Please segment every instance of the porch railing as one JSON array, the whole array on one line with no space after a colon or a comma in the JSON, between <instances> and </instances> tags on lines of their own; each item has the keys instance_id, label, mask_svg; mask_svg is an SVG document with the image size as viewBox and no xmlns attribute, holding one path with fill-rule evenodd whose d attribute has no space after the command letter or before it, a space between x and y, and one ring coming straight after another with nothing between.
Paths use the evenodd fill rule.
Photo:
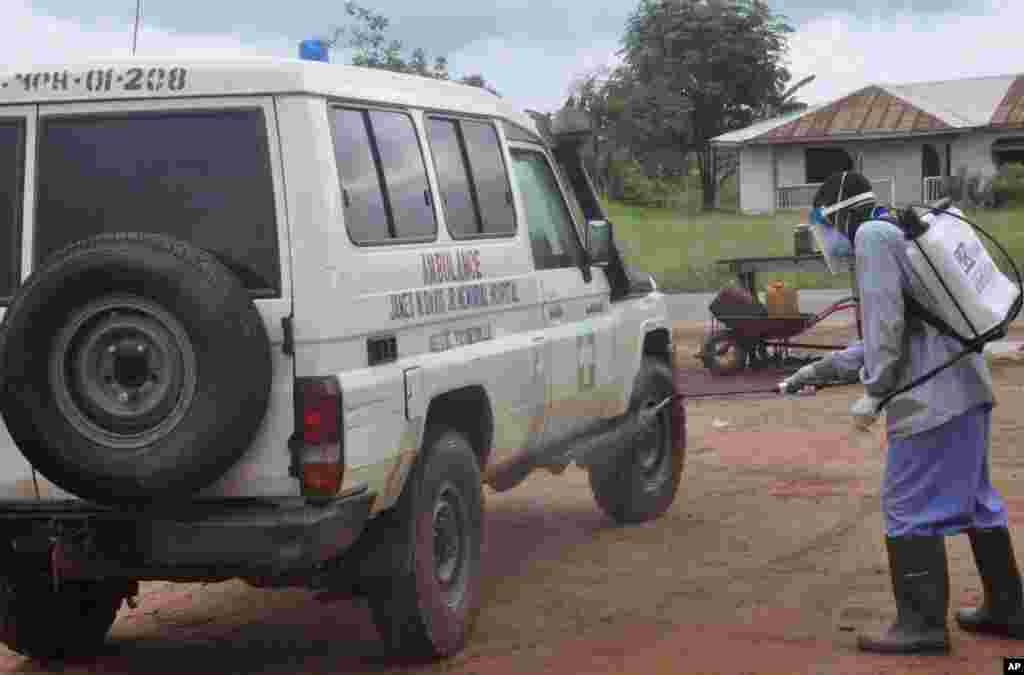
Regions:
<instances>
[{"instance_id":1,"label":"porch railing","mask_svg":"<svg viewBox=\"0 0 1024 675\"><path fill-rule=\"evenodd\" d=\"M922 201L926 203L938 200L946 196L946 191L943 182L943 177L939 176L932 176L923 178L922 191Z\"/></svg>"},{"instance_id":2,"label":"porch railing","mask_svg":"<svg viewBox=\"0 0 1024 675\"><path fill-rule=\"evenodd\" d=\"M812 205L813 197L822 183L779 186L776 191L776 209L782 210L808 208ZM895 182L893 177L886 178L870 178L877 200L884 204L895 204Z\"/></svg>"}]
</instances>

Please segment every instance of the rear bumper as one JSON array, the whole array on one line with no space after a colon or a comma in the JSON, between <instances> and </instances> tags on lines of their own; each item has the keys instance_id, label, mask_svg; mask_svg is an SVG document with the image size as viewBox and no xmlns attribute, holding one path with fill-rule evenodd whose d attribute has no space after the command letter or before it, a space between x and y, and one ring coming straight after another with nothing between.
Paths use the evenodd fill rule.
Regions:
<instances>
[{"instance_id":1,"label":"rear bumper","mask_svg":"<svg viewBox=\"0 0 1024 675\"><path fill-rule=\"evenodd\" d=\"M374 497L365 487L314 505L303 500L257 501L222 501L191 504L172 513L109 509L81 502L0 504L0 526L12 533L15 553L50 550L55 531L58 535L61 572L65 578L119 576L143 579L202 579L283 575L310 569L345 552L359 537L369 516Z\"/></svg>"}]
</instances>

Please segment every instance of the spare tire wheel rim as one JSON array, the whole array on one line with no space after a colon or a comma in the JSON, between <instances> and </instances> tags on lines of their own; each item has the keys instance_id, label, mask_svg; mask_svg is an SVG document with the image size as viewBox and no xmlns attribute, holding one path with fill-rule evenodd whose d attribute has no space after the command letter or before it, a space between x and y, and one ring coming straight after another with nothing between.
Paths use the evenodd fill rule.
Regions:
<instances>
[{"instance_id":1,"label":"spare tire wheel rim","mask_svg":"<svg viewBox=\"0 0 1024 675\"><path fill-rule=\"evenodd\" d=\"M106 297L74 311L58 334L50 358L49 368L50 384L58 408L76 432L101 445L128 450L144 447L167 435L184 417L196 391L197 371L195 353L183 324L155 302L143 297L118 295Z\"/></svg>"}]
</instances>

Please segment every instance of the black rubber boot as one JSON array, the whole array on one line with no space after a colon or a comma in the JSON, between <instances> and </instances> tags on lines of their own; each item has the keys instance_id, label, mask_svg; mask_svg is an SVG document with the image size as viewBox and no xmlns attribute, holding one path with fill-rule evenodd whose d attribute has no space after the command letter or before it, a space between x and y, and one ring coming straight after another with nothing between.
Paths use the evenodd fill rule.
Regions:
<instances>
[{"instance_id":1,"label":"black rubber boot","mask_svg":"<svg viewBox=\"0 0 1024 675\"><path fill-rule=\"evenodd\" d=\"M1009 531L1004 527L987 529L974 529L967 531L984 590L984 601L982 607L957 611L956 620L964 631L984 633L1024 640L1024 601L1021 577L1016 563Z\"/></svg>"},{"instance_id":2,"label":"black rubber boot","mask_svg":"<svg viewBox=\"0 0 1024 675\"><path fill-rule=\"evenodd\" d=\"M922 653L946 653L951 649L947 625L947 616L949 601L949 578L944 536L910 536L886 538L892 583L898 610L896 622L881 636L859 636L858 647L862 651L899 654Z\"/></svg>"}]
</instances>

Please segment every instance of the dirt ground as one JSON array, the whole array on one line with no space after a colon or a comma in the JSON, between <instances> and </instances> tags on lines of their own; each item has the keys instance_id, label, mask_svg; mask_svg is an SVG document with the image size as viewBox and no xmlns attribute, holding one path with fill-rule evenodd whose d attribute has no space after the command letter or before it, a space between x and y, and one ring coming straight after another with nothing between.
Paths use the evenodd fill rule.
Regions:
<instances>
[{"instance_id":1,"label":"dirt ground","mask_svg":"<svg viewBox=\"0 0 1024 675\"><path fill-rule=\"evenodd\" d=\"M573 467L560 477L541 472L507 494L488 492L484 608L470 644L461 655L439 664L406 664L386 655L378 642L364 606L345 600L323 605L305 591L262 591L237 582L210 585L153 583L145 585L138 609L123 608L110 636L108 652L92 663L62 668L65 673L469 673L809 673L998 673L1004 656L1024 654L1024 644L969 636L951 625L955 651L948 657L893 657L862 655L855 650L856 631L890 622L895 612L886 565L878 494L883 458L882 434L853 431L846 413L856 387L825 389L813 396L692 400L688 406L688 452L682 488L668 515L642 526L616 527L596 509L583 472ZM1024 354L1000 358L992 365L999 402L993 417L992 480L1007 498L1018 549L1024 551L1024 478L1024 456L1018 448L1024 387ZM980 587L965 536L948 539L953 610L979 600ZM43 667L0 649L0 672L53 672ZM679 324L676 336L683 346L699 343L701 325ZM821 330L841 338L846 326L832 325Z\"/></svg>"}]
</instances>

